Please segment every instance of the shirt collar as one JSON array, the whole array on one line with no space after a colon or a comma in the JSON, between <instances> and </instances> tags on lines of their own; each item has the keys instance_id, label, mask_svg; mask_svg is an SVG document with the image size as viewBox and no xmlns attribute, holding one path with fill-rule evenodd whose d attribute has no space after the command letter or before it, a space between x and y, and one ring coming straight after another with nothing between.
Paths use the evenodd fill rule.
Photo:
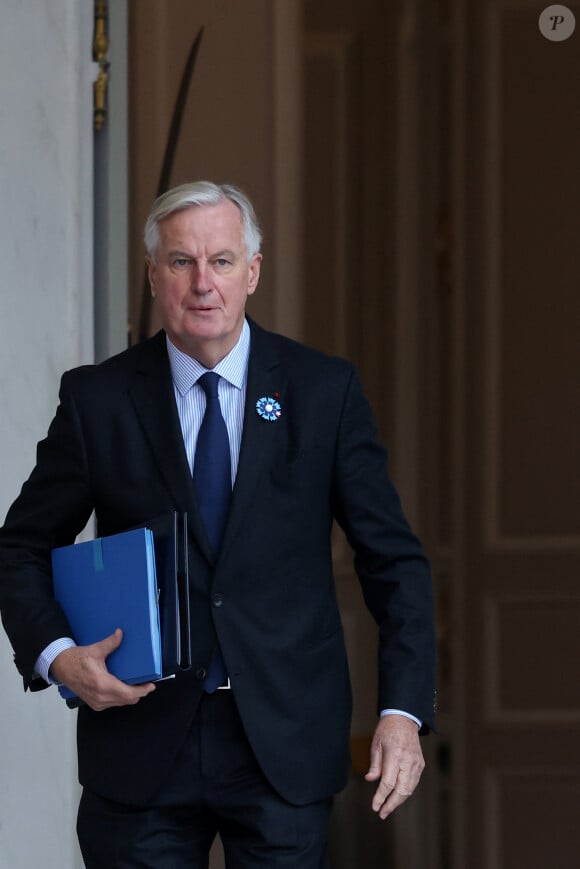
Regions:
<instances>
[{"instance_id":1,"label":"shirt collar","mask_svg":"<svg viewBox=\"0 0 580 869\"><path fill-rule=\"evenodd\" d=\"M237 343L227 355L217 364L213 370L238 389L242 389L245 383L250 349L250 330L247 320L244 319L242 330ZM173 382L175 386L182 396L186 394L202 375L208 370L198 361L177 348L166 335L167 348Z\"/></svg>"}]
</instances>

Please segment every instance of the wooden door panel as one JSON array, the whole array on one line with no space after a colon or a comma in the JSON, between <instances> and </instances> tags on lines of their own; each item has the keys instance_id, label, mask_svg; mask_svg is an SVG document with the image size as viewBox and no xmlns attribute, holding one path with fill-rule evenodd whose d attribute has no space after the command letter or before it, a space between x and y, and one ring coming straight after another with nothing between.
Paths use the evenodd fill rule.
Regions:
<instances>
[{"instance_id":1,"label":"wooden door panel","mask_svg":"<svg viewBox=\"0 0 580 869\"><path fill-rule=\"evenodd\" d=\"M576 865L579 836L569 806L577 805L580 764L577 735L580 711L580 595L577 586L580 563L580 476L577 471L580 418L577 381L580 368L580 259L575 251L580 199L580 55L577 37L558 44L545 40L538 28L538 4L524 0L467 0L457 5L456 35L463 44L464 113L458 126L463 160L454 170L462 185L462 209L456 219L464 221L461 284L465 337L460 359L465 371L465 391L456 411L463 414L464 458L460 491L463 519L455 544L463 553L458 614L465 629L456 651L466 662L456 691L466 728L458 741L456 807L464 823L456 845L456 868L485 869Z\"/></svg>"},{"instance_id":2,"label":"wooden door panel","mask_svg":"<svg viewBox=\"0 0 580 869\"><path fill-rule=\"evenodd\" d=\"M486 776L486 801L489 809L486 818L487 834L484 839L485 865L497 869L545 869L550 866L573 867L580 852L580 826L578 822L578 807L580 803L580 770L571 771L565 767L534 767L526 765L519 768L515 766L495 769Z\"/></svg>"}]
</instances>

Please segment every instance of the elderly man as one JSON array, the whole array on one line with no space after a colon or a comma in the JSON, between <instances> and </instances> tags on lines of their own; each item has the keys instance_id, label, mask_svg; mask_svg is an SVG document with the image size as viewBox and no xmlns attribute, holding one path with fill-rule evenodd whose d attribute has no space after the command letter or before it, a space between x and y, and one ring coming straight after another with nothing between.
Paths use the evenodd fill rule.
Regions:
<instances>
[{"instance_id":1,"label":"elderly man","mask_svg":"<svg viewBox=\"0 0 580 869\"><path fill-rule=\"evenodd\" d=\"M418 735L432 726L434 646L430 574L426 560L401 511L369 408L353 365L264 330L245 316L246 299L258 288L261 234L250 201L235 187L198 181L167 192L154 203L145 231L149 280L164 330L103 364L76 369L63 375L58 409L45 439L39 445L36 466L8 514L0 536L0 605L25 687L35 690L60 681L85 701L78 715L79 776L83 788L77 828L88 869L206 867L212 839L220 833L229 868L317 869L326 865L327 826L333 796L346 784L349 764L350 683L332 572L330 533L336 519L352 546L365 601L378 626L378 716L367 779L376 783L371 807L384 819L414 791L424 766ZM94 510L100 535L111 535L175 510L188 514L192 668L168 681L129 687L107 672L106 658L122 641L122 629L92 646L77 646L66 619L52 594L50 549L73 542Z\"/></svg>"}]
</instances>

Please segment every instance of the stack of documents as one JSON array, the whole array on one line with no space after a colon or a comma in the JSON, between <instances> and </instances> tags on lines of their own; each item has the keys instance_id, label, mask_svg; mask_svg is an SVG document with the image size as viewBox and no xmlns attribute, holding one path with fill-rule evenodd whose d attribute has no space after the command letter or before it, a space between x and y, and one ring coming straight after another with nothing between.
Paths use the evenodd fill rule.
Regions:
<instances>
[{"instance_id":1,"label":"stack of documents","mask_svg":"<svg viewBox=\"0 0 580 869\"><path fill-rule=\"evenodd\" d=\"M68 619L75 641L80 645L88 645L100 641L120 627L123 631L123 642L107 659L107 667L112 674L130 685L159 680L191 666L187 552L187 517L175 513L152 520L146 526L114 535L55 549L52 553L54 593ZM67 687L61 686L58 690L67 700L75 696Z\"/></svg>"}]
</instances>

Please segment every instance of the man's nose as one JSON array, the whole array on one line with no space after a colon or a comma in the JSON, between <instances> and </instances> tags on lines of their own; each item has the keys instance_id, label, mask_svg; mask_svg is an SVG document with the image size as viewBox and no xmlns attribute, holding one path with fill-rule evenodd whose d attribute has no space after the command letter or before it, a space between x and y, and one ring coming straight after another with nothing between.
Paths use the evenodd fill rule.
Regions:
<instances>
[{"instance_id":1,"label":"man's nose","mask_svg":"<svg viewBox=\"0 0 580 869\"><path fill-rule=\"evenodd\" d=\"M192 289L197 292L202 293L208 292L210 288L207 264L198 262L193 269L192 280Z\"/></svg>"}]
</instances>

